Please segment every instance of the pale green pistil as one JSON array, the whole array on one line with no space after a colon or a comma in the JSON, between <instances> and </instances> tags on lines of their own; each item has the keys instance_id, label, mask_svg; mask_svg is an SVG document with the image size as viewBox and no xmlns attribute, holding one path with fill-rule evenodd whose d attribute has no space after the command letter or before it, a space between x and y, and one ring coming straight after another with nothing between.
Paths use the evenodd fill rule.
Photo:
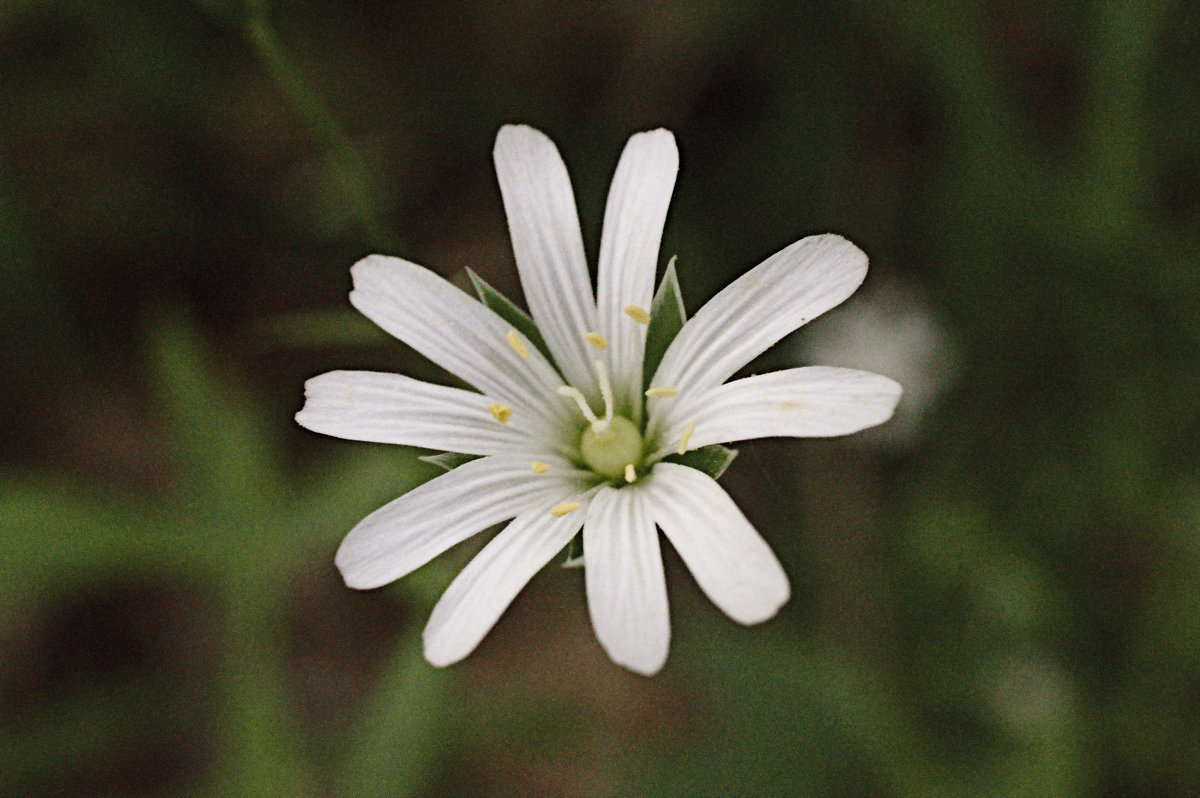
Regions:
<instances>
[{"instance_id":1,"label":"pale green pistil","mask_svg":"<svg viewBox=\"0 0 1200 798\"><path fill-rule=\"evenodd\" d=\"M609 421L601 419L590 424L583 432L580 441L581 459L592 471L607 478L614 479L626 476L626 467L632 465L635 470L640 466L643 453L643 438L634 424L623 416L616 415Z\"/></svg>"}]
</instances>

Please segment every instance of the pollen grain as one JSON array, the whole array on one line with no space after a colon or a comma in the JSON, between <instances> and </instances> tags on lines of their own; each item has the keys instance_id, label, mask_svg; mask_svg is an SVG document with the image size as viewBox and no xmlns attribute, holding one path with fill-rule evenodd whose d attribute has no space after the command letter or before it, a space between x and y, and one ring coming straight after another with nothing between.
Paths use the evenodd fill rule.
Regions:
<instances>
[{"instance_id":1,"label":"pollen grain","mask_svg":"<svg viewBox=\"0 0 1200 798\"><path fill-rule=\"evenodd\" d=\"M502 403L496 402L488 404L488 408L495 420L501 423L505 423L511 418L513 411L511 407Z\"/></svg>"},{"instance_id":2,"label":"pollen grain","mask_svg":"<svg viewBox=\"0 0 1200 798\"><path fill-rule=\"evenodd\" d=\"M695 429L695 423L693 422L687 425L681 436L677 452L680 455L684 454L687 450L689 440Z\"/></svg>"},{"instance_id":3,"label":"pollen grain","mask_svg":"<svg viewBox=\"0 0 1200 798\"><path fill-rule=\"evenodd\" d=\"M551 515L557 517L561 517L581 507L580 502L564 502L554 506L550 510Z\"/></svg>"},{"instance_id":4,"label":"pollen grain","mask_svg":"<svg viewBox=\"0 0 1200 798\"><path fill-rule=\"evenodd\" d=\"M635 305L626 305L623 310L626 314L636 322L644 325L648 325L651 318L649 312L643 308Z\"/></svg>"},{"instance_id":5,"label":"pollen grain","mask_svg":"<svg viewBox=\"0 0 1200 798\"><path fill-rule=\"evenodd\" d=\"M516 352L522 360L528 359L530 355L529 350L520 338L515 330L510 329L506 335L506 339L509 344Z\"/></svg>"}]
</instances>

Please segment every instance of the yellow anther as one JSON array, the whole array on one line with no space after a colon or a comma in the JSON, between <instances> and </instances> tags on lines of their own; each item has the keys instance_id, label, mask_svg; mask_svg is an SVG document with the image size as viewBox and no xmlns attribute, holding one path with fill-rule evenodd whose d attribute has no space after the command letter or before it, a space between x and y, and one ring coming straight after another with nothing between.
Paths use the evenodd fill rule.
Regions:
<instances>
[{"instance_id":1,"label":"yellow anther","mask_svg":"<svg viewBox=\"0 0 1200 798\"><path fill-rule=\"evenodd\" d=\"M677 452L681 455L686 452L688 442L695 429L695 423L688 423L681 436Z\"/></svg>"},{"instance_id":2,"label":"yellow anther","mask_svg":"<svg viewBox=\"0 0 1200 798\"><path fill-rule=\"evenodd\" d=\"M636 305L629 305L624 307L624 312L637 323L645 325L649 323L651 318L648 311Z\"/></svg>"},{"instance_id":3,"label":"yellow anther","mask_svg":"<svg viewBox=\"0 0 1200 798\"><path fill-rule=\"evenodd\" d=\"M644 393L648 397L674 397L679 393L675 387L667 386L662 386L649 389Z\"/></svg>"},{"instance_id":4,"label":"yellow anther","mask_svg":"<svg viewBox=\"0 0 1200 798\"><path fill-rule=\"evenodd\" d=\"M501 403L494 402L489 404L488 408L495 420L501 423L506 423L511 417L513 412L511 407Z\"/></svg>"},{"instance_id":5,"label":"yellow anther","mask_svg":"<svg viewBox=\"0 0 1200 798\"><path fill-rule=\"evenodd\" d=\"M585 336L586 340L592 344L597 350L602 350L608 346L608 340L603 336L595 332L588 332Z\"/></svg>"},{"instance_id":6,"label":"yellow anther","mask_svg":"<svg viewBox=\"0 0 1200 798\"><path fill-rule=\"evenodd\" d=\"M581 507L580 502L565 502L556 505L550 509L550 514L556 517L561 517Z\"/></svg>"},{"instance_id":7,"label":"yellow anther","mask_svg":"<svg viewBox=\"0 0 1200 798\"><path fill-rule=\"evenodd\" d=\"M532 461L531 467L534 473L541 474L545 473L549 470L549 465L543 462L537 461Z\"/></svg>"},{"instance_id":8,"label":"yellow anther","mask_svg":"<svg viewBox=\"0 0 1200 798\"><path fill-rule=\"evenodd\" d=\"M626 483L632 483L636 481L637 477L633 464L627 464L625 467L624 476Z\"/></svg>"},{"instance_id":9,"label":"yellow anther","mask_svg":"<svg viewBox=\"0 0 1200 798\"><path fill-rule=\"evenodd\" d=\"M530 352L518 335L516 331L510 329L507 334L506 338L511 347L515 350L522 360L529 359Z\"/></svg>"}]
</instances>

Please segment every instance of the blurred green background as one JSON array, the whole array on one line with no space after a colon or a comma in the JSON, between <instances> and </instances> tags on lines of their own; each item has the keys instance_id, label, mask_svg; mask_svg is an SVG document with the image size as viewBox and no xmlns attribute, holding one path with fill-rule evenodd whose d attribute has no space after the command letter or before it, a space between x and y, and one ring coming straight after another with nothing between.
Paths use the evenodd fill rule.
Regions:
<instances>
[{"instance_id":1,"label":"blurred green background","mask_svg":"<svg viewBox=\"0 0 1200 798\"><path fill-rule=\"evenodd\" d=\"M413 795L1196 796L1200 790L1200 3L1160 0L696 2L317 2L6 0L0 7L0 365L0 793L7 795ZM608 180L628 134L663 125L676 132L683 162L662 251L677 262L689 312L733 277L804 234L839 231L868 251L873 267L860 294L778 346L758 367L811 362L876 370L906 385L900 413L886 428L845 439L747 443L723 482L778 553L793 581L793 600L765 626L741 629L705 601L674 554L667 557L674 640L666 669L646 680L610 664L588 627L580 572L548 566L469 660L442 672L422 662L418 635L437 594L481 543L470 541L395 586L364 594L344 589L331 561L342 535L369 511L433 474L410 450L320 438L293 425L305 378L333 368L382 368L440 380L440 372L351 313L347 267L372 250L403 255L460 281L466 266L519 297L490 151L498 126L525 121L554 137L570 167L593 261Z\"/></svg>"}]
</instances>

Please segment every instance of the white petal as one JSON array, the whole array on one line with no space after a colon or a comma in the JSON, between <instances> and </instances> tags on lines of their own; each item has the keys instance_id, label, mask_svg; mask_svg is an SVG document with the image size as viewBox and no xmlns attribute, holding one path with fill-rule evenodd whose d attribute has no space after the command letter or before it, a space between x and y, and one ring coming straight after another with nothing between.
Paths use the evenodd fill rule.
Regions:
<instances>
[{"instance_id":1,"label":"white petal","mask_svg":"<svg viewBox=\"0 0 1200 798\"><path fill-rule=\"evenodd\" d=\"M687 425L695 423L688 448L765 437L826 437L850 434L884 422L891 417L902 393L901 385L886 377L859 370L830 367L806 367L785 370L736 380L699 394L693 394L675 405L663 403L657 425L662 431L656 456L670 454Z\"/></svg>"},{"instance_id":2,"label":"white petal","mask_svg":"<svg viewBox=\"0 0 1200 798\"><path fill-rule=\"evenodd\" d=\"M416 488L367 516L347 534L337 553L336 563L349 588L372 589L404 576L452 546L494 524L524 512L550 508L581 489L585 476L563 459L546 455L540 458L551 466L549 473L534 474L529 460L521 456L500 455L473 460Z\"/></svg>"},{"instance_id":3,"label":"white petal","mask_svg":"<svg viewBox=\"0 0 1200 798\"><path fill-rule=\"evenodd\" d=\"M654 519L677 551L705 594L732 619L743 624L757 623L772 617L791 595L787 577L771 549L716 482L698 470L671 463L658 463L646 478L647 504Z\"/></svg>"},{"instance_id":4,"label":"white petal","mask_svg":"<svg viewBox=\"0 0 1200 798\"><path fill-rule=\"evenodd\" d=\"M573 421L565 404L553 394L562 379L532 344L528 358L523 360L507 341L510 326L494 312L427 269L398 258L372 255L356 263L351 270L354 286L349 299L357 309L389 333L486 394L492 400L513 406L515 414L523 414L546 424L548 434L559 434L563 424Z\"/></svg>"},{"instance_id":5,"label":"white petal","mask_svg":"<svg viewBox=\"0 0 1200 798\"><path fill-rule=\"evenodd\" d=\"M670 635L669 616L665 580L657 530L644 505L643 489L638 486L615 489L605 486L600 489L590 505L584 527L585 580L589 610L596 634L602 646L613 661L638 673L650 676L661 668L667 657Z\"/></svg>"},{"instance_id":6,"label":"white petal","mask_svg":"<svg viewBox=\"0 0 1200 798\"><path fill-rule=\"evenodd\" d=\"M783 249L730 284L709 301L686 324L669 347L651 384L677 387L681 396L718 385L784 336L846 299L864 279L867 267L866 254L840 236L829 234L805 238ZM652 400L651 409L664 399Z\"/></svg>"},{"instance_id":7,"label":"white petal","mask_svg":"<svg viewBox=\"0 0 1200 798\"><path fill-rule=\"evenodd\" d=\"M674 136L665 129L635 134L625 147L615 172L608 197L599 254L597 297L600 330L611 344L606 352L620 408L628 408L633 416L640 417L642 397L642 365L646 326L635 322L623 310L630 305L650 309L663 229L679 165L679 158Z\"/></svg>"},{"instance_id":8,"label":"white petal","mask_svg":"<svg viewBox=\"0 0 1200 798\"><path fill-rule=\"evenodd\" d=\"M529 126L506 125L498 133L494 150L494 158L522 287L531 313L550 350L568 381L594 400L599 396L591 351L584 335L596 329L596 311L574 198L567 170L552 140Z\"/></svg>"},{"instance_id":9,"label":"white petal","mask_svg":"<svg viewBox=\"0 0 1200 798\"><path fill-rule=\"evenodd\" d=\"M315 432L351 440L407 445L472 454L488 455L540 449L536 428L522 428L521 420L529 424L529 419L514 419L504 424L499 423L488 410L488 399L481 394L419 381L402 375L354 371L334 371L309 379L305 384L306 403L295 419L302 426Z\"/></svg>"},{"instance_id":10,"label":"white petal","mask_svg":"<svg viewBox=\"0 0 1200 798\"><path fill-rule=\"evenodd\" d=\"M480 551L454 580L435 606L423 635L425 657L433 665L443 667L465 658L491 629L518 593L537 572L569 542L582 526L590 495L563 496L563 498L581 502L581 508L558 518L541 509L524 513L515 519Z\"/></svg>"}]
</instances>

